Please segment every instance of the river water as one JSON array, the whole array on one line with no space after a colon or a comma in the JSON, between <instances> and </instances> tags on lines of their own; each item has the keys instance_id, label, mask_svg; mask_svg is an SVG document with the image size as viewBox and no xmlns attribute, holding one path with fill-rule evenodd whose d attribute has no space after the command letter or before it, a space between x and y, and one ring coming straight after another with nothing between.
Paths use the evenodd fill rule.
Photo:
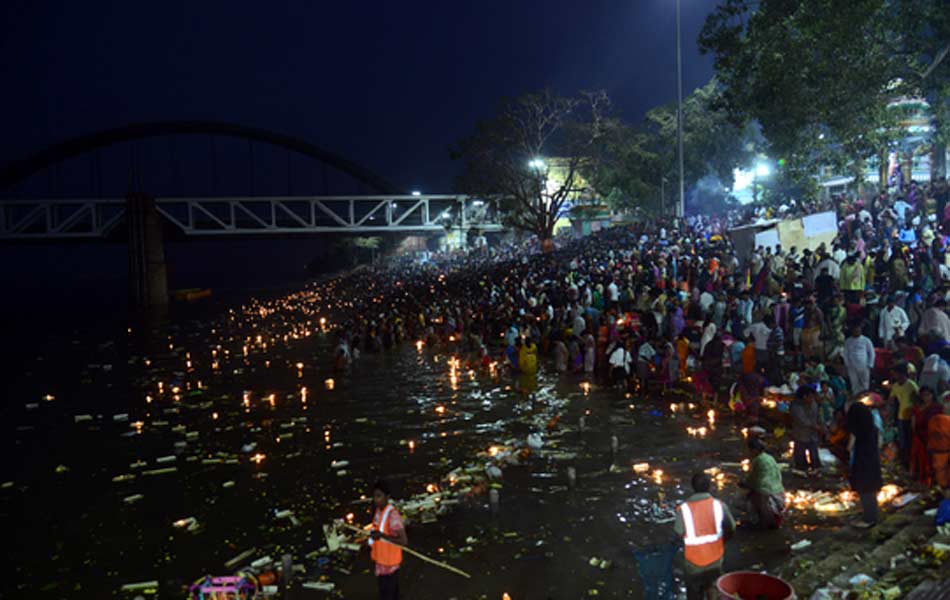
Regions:
<instances>
[{"instance_id":1,"label":"river water","mask_svg":"<svg viewBox=\"0 0 950 600\"><path fill-rule=\"evenodd\" d=\"M692 472L743 459L741 428L722 415L704 438L688 436L686 426L709 425L702 407L689 408L689 395L646 394L632 397L572 375L558 376L544 360L532 395L520 391L523 382L499 370L472 370L452 342L418 348L411 341L385 353L363 355L346 375L331 372L332 326L297 296L222 310L216 318L185 321L153 331L132 328L107 339L68 339L30 359L10 387L5 422L5 456L0 504L7 531L14 531L13 576L4 579L4 598L133 597L118 590L126 583L157 580L160 598L182 597L182 590L200 575L227 573L223 563L253 547L254 557L290 555L308 571L298 578L335 582L334 597L369 598L376 594L367 553L345 552L321 561L322 525L352 512L357 523L371 520L368 504L360 500L379 476L394 482L396 500L425 492L430 484L446 488L445 498L461 498L453 510L433 521L407 524L411 546L472 573L468 580L407 557L400 580L407 599L515 598L643 597L633 550L674 540L667 509L686 496ZM788 558L788 541L832 532L837 525L793 513L790 526L775 532L740 531L727 548L727 568L773 566ZM542 433L544 447L522 455L518 465L506 466L500 481L500 510L493 516L485 493L461 493L444 479L453 469L490 462L490 447L522 449L530 433ZM740 471L726 467L719 494L731 500ZM577 469L577 488L568 487L567 467ZM319 296L330 291L314 285L307 294ZM590 565L593 557L611 564L604 569ZM670 412L670 401L683 402L683 410ZM326 592L306 592L299 597L327 597ZM643 474L633 470L639 462L651 465ZM611 453L611 436L618 438L617 455Z\"/></svg>"}]
</instances>

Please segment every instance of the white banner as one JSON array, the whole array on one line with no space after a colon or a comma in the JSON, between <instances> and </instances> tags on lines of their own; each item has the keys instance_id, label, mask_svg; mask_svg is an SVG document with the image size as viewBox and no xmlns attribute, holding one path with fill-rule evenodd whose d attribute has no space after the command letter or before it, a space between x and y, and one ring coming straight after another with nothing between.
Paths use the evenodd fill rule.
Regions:
<instances>
[{"instance_id":1,"label":"white banner","mask_svg":"<svg viewBox=\"0 0 950 600\"><path fill-rule=\"evenodd\" d=\"M838 228L836 213L833 210L804 217L802 219L805 237L811 237L831 232L837 232Z\"/></svg>"},{"instance_id":2,"label":"white banner","mask_svg":"<svg viewBox=\"0 0 950 600\"><path fill-rule=\"evenodd\" d=\"M755 234L755 248L763 247L775 249L780 243L777 229L772 229L762 231Z\"/></svg>"}]
</instances>

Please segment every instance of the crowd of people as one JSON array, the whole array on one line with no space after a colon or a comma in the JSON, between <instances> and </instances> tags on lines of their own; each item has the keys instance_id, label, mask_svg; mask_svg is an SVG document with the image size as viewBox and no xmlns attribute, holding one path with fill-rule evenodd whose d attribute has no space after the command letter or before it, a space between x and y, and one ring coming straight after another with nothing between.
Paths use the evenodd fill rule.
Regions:
<instances>
[{"instance_id":1,"label":"crowd of people","mask_svg":"<svg viewBox=\"0 0 950 600\"><path fill-rule=\"evenodd\" d=\"M336 365L343 369L357 352L379 352L404 340L451 344L473 364L503 364L521 376L520 389L530 395L539 357L549 357L555 371L603 381L629 392L650 396L671 388L688 389L704 402L726 406L750 420L782 418L789 427L795 469L803 473L821 467L821 445L839 457L864 510L855 526L870 527L878 520L876 495L883 485L882 464L894 464L922 485L950 489L950 315L950 208L946 182L924 187L915 182L866 198L837 196L820 203L781 207L773 214L732 214L623 224L559 244L551 253L539 253L537 240L437 254L424 261L405 257L349 274L340 285L365 292L354 297L341 330ZM814 248L759 247L746 257L738 255L727 229L750 218L788 216L829 208L837 212L838 234L832 243ZM784 509L781 475L763 440L754 436L750 444L753 469L745 483L761 525L779 527Z\"/></svg>"},{"instance_id":2,"label":"crowd of people","mask_svg":"<svg viewBox=\"0 0 950 600\"><path fill-rule=\"evenodd\" d=\"M819 466L818 441L826 441L841 454L848 454L847 409L855 399L870 405L886 459L893 453L919 481L950 487L946 455L950 430L944 418L950 387L950 318L945 311L950 297L950 220L936 217L950 211L945 183L923 187L912 181L903 190L865 200L840 197L802 209L835 208L840 230L833 244L812 249L758 248L749 256L738 256L726 229L741 218L737 213L720 218L695 217L682 221L650 221L615 227L564 244L549 254L536 253L537 241L437 254L423 262L407 256L349 274L346 288L366 291L353 297L349 319L343 327L337 362L344 366L356 350L378 352L405 339L434 341L451 339L485 365L497 359L519 374L533 375L540 356L552 356L555 370L602 378L630 390L660 390L690 381L698 396L756 416L766 395L790 396L805 386L817 396L808 412L796 407L808 399L796 398L791 411L796 467ZM817 425L804 423L816 414ZM530 392L530 376L522 381Z\"/></svg>"}]
</instances>

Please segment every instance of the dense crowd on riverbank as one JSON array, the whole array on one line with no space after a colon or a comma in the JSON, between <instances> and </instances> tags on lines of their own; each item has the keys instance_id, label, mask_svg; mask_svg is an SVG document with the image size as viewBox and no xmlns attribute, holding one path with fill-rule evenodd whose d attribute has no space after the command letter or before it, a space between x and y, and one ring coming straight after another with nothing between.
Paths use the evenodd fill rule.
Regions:
<instances>
[{"instance_id":1,"label":"dense crowd on riverbank","mask_svg":"<svg viewBox=\"0 0 950 600\"><path fill-rule=\"evenodd\" d=\"M579 240L565 241L549 254L536 253L537 240L433 255L423 261L405 257L356 272L341 281L341 288L366 290L352 297L341 329L336 366L343 368L359 352L378 352L404 340L451 341L475 363L503 363L519 374L527 394L539 355L553 357L554 369L612 381L630 390L659 390L691 382L698 397L753 415L767 398L789 399L796 467L818 465L817 444L826 443L851 465L852 485L860 493L873 494L882 486L879 455L896 458L922 483L950 487L950 401L950 319L944 309L950 296L950 210L945 183L925 187L915 183L866 199L839 196L819 205L785 206L757 213L643 222L610 228ZM829 208L837 210L840 231L831 246L814 249L758 248L749 256L738 256L726 231L734 223Z\"/></svg>"}]
</instances>

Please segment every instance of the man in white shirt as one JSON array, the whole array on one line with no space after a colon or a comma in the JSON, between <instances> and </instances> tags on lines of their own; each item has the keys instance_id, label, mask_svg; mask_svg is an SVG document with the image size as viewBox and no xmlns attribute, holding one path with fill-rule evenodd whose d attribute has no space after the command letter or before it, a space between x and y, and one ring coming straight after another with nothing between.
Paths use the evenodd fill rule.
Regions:
<instances>
[{"instance_id":1,"label":"man in white shirt","mask_svg":"<svg viewBox=\"0 0 950 600\"><path fill-rule=\"evenodd\" d=\"M944 348L940 354L932 354L926 358L921 369L918 384L920 388L927 387L934 391L935 395L938 397L950 387L950 365L945 358L950 358L950 349Z\"/></svg>"},{"instance_id":2,"label":"man in white shirt","mask_svg":"<svg viewBox=\"0 0 950 600\"><path fill-rule=\"evenodd\" d=\"M771 315L767 315L765 319L757 321L745 329L744 336L752 335L754 339L756 362L757 369L764 369L768 361L768 340L771 333L771 326L774 321ZM766 320L771 322L766 324Z\"/></svg>"},{"instance_id":3,"label":"man in white shirt","mask_svg":"<svg viewBox=\"0 0 950 600\"><path fill-rule=\"evenodd\" d=\"M889 295L887 304L880 314L878 333L882 343L886 347L893 347L895 338L902 337L907 329L910 325L909 319L905 311L900 307L896 306L894 297Z\"/></svg>"},{"instance_id":4,"label":"man in white shirt","mask_svg":"<svg viewBox=\"0 0 950 600\"><path fill-rule=\"evenodd\" d=\"M837 281L840 276L840 268L838 263L832 258L826 255L825 255L823 259L817 264L813 272L813 277L812 284L814 284L814 279L821 274L822 270L826 268L828 269L828 274Z\"/></svg>"},{"instance_id":5,"label":"man in white shirt","mask_svg":"<svg viewBox=\"0 0 950 600\"><path fill-rule=\"evenodd\" d=\"M834 251L832 257L836 263L841 264L847 257L847 252L840 246L836 246Z\"/></svg>"},{"instance_id":6,"label":"man in white shirt","mask_svg":"<svg viewBox=\"0 0 950 600\"><path fill-rule=\"evenodd\" d=\"M704 316L708 313L715 300L714 296L708 291L705 290L701 293L699 301L700 307Z\"/></svg>"},{"instance_id":7,"label":"man in white shirt","mask_svg":"<svg viewBox=\"0 0 950 600\"><path fill-rule=\"evenodd\" d=\"M611 366L611 379L614 384L620 381L625 381L629 378L631 365L633 361L633 357L631 351L631 342L629 338L614 349L609 356L609 363Z\"/></svg>"},{"instance_id":8,"label":"man in white shirt","mask_svg":"<svg viewBox=\"0 0 950 600\"><path fill-rule=\"evenodd\" d=\"M918 329L918 335L931 337L935 331L943 340L950 340L950 319L944 309L946 304L944 300L940 299L931 307L926 310L922 315Z\"/></svg>"},{"instance_id":9,"label":"man in white shirt","mask_svg":"<svg viewBox=\"0 0 950 600\"><path fill-rule=\"evenodd\" d=\"M584 319L579 309L575 314L572 325L572 334L578 336L582 335L586 328L586 324Z\"/></svg>"},{"instance_id":10,"label":"man in white shirt","mask_svg":"<svg viewBox=\"0 0 950 600\"><path fill-rule=\"evenodd\" d=\"M844 347L843 358L851 388L852 394L862 393L869 389L870 381L870 372L873 367L875 359L875 351L872 343L866 336L862 335L860 324L852 324L851 329L851 335L845 342Z\"/></svg>"},{"instance_id":11,"label":"man in white shirt","mask_svg":"<svg viewBox=\"0 0 950 600\"><path fill-rule=\"evenodd\" d=\"M638 360L637 365L638 375L641 381L641 385L646 386L650 377L650 366L656 354L655 350L652 346L649 341L644 341L638 351Z\"/></svg>"},{"instance_id":12,"label":"man in white shirt","mask_svg":"<svg viewBox=\"0 0 950 600\"><path fill-rule=\"evenodd\" d=\"M899 223L904 223L906 219L906 215L908 210L912 208L902 197L895 202L894 206L894 210L898 217Z\"/></svg>"},{"instance_id":13,"label":"man in white shirt","mask_svg":"<svg viewBox=\"0 0 950 600\"><path fill-rule=\"evenodd\" d=\"M611 280L611 281L607 288L607 292L608 308L612 308L616 306L616 305L619 300L619 288L615 280Z\"/></svg>"}]
</instances>

